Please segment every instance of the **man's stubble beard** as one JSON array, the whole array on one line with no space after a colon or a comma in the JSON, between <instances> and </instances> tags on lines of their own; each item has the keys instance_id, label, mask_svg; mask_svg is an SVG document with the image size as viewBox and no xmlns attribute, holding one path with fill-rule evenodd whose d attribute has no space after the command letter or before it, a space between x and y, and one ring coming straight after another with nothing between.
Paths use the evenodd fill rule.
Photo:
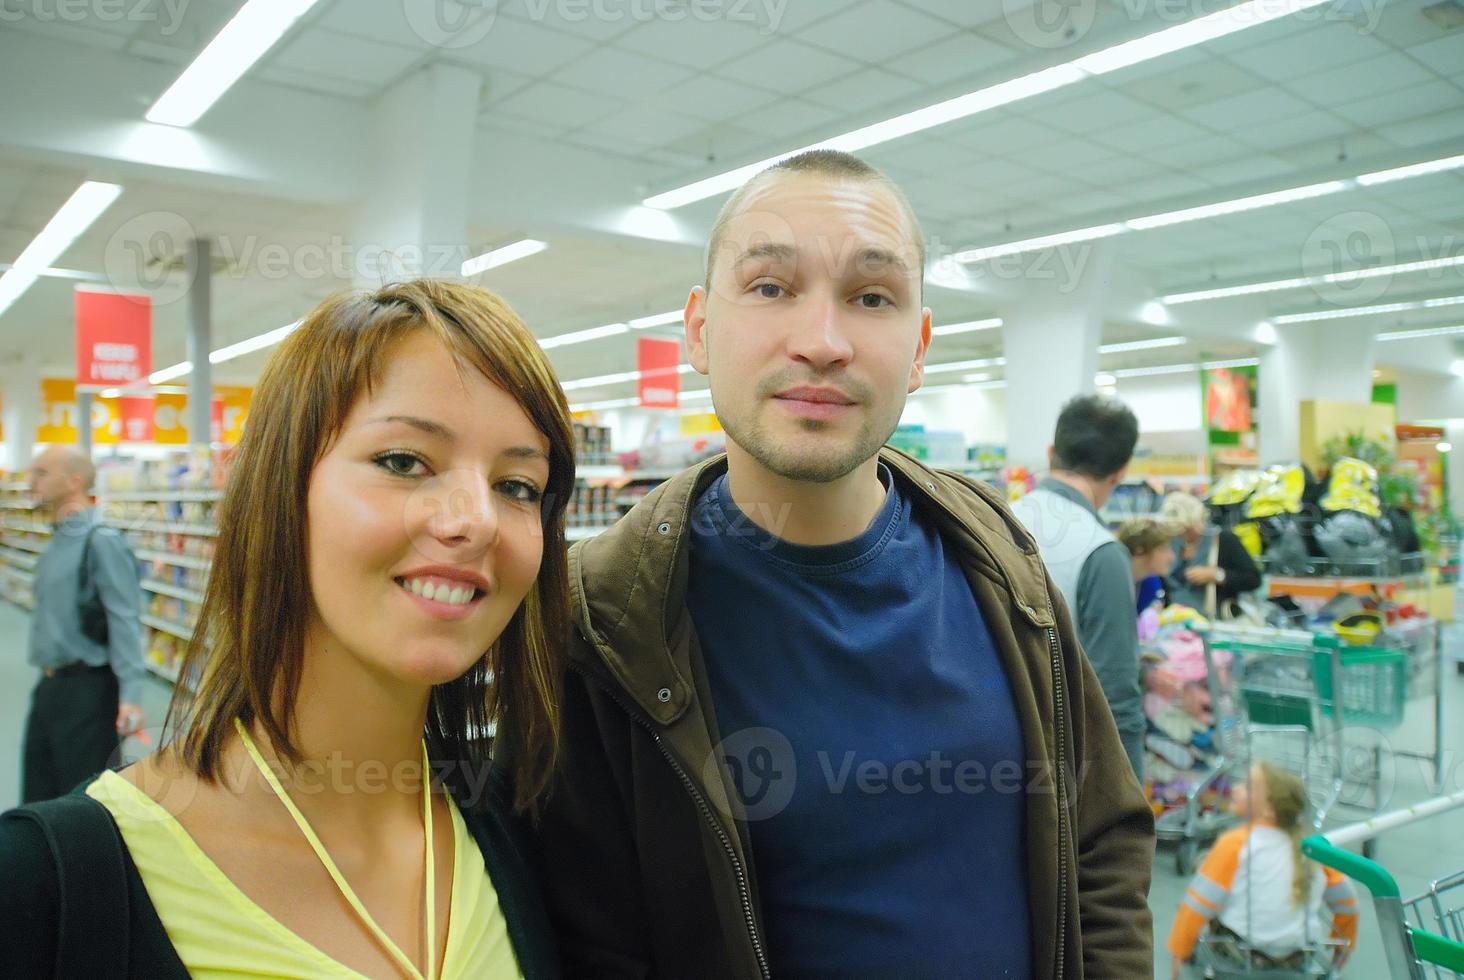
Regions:
<instances>
[{"instance_id":1,"label":"man's stubble beard","mask_svg":"<svg viewBox=\"0 0 1464 980\"><path fill-rule=\"evenodd\" d=\"M808 483L832 483L848 475L875 455L894 432L898 418L884 426L879 419L867 418L848 447L832 446L825 454L813 455L798 447L779 445L776 437L754 418L744 425L740 419L723 418L721 422L728 438L767 470L784 479ZM803 432L816 433L831 427L829 422L813 419L803 419L796 422ZM759 394L757 405L766 404L766 400Z\"/></svg>"}]
</instances>

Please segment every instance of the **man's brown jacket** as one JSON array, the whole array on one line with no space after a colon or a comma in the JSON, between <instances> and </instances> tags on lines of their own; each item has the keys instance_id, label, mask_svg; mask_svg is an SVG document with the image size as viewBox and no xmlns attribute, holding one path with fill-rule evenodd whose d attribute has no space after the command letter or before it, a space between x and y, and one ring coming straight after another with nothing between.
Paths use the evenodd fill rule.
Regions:
<instances>
[{"instance_id":1,"label":"man's brown jacket","mask_svg":"<svg viewBox=\"0 0 1464 980\"><path fill-rule=\"evenodd\" d=\"M727 467L723 457L690 468L655 490L615 527L571 550L570 583L573 608L560 769L536 830L537 856L570 977L757 978L778 975L764 942L754 858L713 750L719 737L695 630L685 604L692 507L699 496ZM1026 843L1034 978L1052 980L1150 977L1153 969L1148 890L1154 841L1152 816L1124 753L1100 687L1075 638L1072 622L1027 535L994 489L930 468L888 448L880 455L916 508L933 520L964 568L1011 683L1027 753Z\"/></svg>"}]
</instances>

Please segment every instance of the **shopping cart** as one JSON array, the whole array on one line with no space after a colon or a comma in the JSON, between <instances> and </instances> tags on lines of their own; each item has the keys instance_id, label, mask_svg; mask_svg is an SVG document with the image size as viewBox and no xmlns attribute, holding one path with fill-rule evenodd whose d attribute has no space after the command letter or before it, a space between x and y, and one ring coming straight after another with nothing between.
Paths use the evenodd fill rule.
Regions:
<instances>
[{"instance_id":1,"label":"shopping cart","mask_svg":"<svg viewBox=\"0 0 1464 980\"><path fill-rule=\"evenodd\" d=\"M1344 849L1348 844L1373 840L1378 834L1464 805L1464 790L1321 835L1310 836L1303 841L1303 854L1340 871L1367 887L1373 898L1391 980L1437 980L1464 977L1464 889L1464 871L1432 881L1428 890L1413 899L1403 899L1397 882L1386 869L1374 861Z\"/></svg>"}]
</instances>

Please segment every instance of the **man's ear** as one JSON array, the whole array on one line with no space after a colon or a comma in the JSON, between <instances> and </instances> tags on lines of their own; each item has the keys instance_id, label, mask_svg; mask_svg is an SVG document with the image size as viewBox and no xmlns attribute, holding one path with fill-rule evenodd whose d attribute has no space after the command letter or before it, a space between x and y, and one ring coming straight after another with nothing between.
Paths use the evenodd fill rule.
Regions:
<instances>
[{"instance_id":1,"label":"man's ear","mask_svg":"<svg viewBox=\"0 0 1464 980\"><path fill-rule=\"evenodd\" d=\"M931 308L922 308L920 337L912 366L907 393L912 393L923 385L924 364L932 336L932 315Z\"/></svg>"},{"instance_id":2,"label":"man's ear","mask_svg":"<svg viewBox=\"0 0 1464 980\"><path fill-rule=\"evenodd\" d=\"M707 291L702 285L692 287L684 312L685 333L688 361L698 373L704 375L708 375L708 363L706 333Z\"/></svg>"}]
</instances>

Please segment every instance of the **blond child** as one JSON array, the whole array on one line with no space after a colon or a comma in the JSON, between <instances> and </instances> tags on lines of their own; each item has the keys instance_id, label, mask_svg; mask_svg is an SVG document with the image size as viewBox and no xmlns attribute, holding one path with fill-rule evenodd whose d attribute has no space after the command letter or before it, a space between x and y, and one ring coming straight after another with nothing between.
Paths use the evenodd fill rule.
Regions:
<instances>
[{"instance_id":1,"label":"blond child","mask_svg":"<svg viewBox=\"0 0 1464 980\"><path fill-rule=\"evenodd\" d=\"M1173 958L1173 978L1180 977L1183 963L1192 957L1201 931L1208 925L1212 934L1242 941L1252 949L1261 963L1295 965L1308 941L1323 934L1321 908L1324 903L1332 912L1331 937L1344 942L1334 956L1333 968L1340 968L1355 947L1358 919L1357 895L1350 882L1341 873L1303 859L1300 848L1307 801L1303 782L1295 775L1263 760L1253 765L1246 781L1233 788L1231 808L1246 824L1219 837L1187 889L1167 944Z\"/></svg>"}]
</instances>

